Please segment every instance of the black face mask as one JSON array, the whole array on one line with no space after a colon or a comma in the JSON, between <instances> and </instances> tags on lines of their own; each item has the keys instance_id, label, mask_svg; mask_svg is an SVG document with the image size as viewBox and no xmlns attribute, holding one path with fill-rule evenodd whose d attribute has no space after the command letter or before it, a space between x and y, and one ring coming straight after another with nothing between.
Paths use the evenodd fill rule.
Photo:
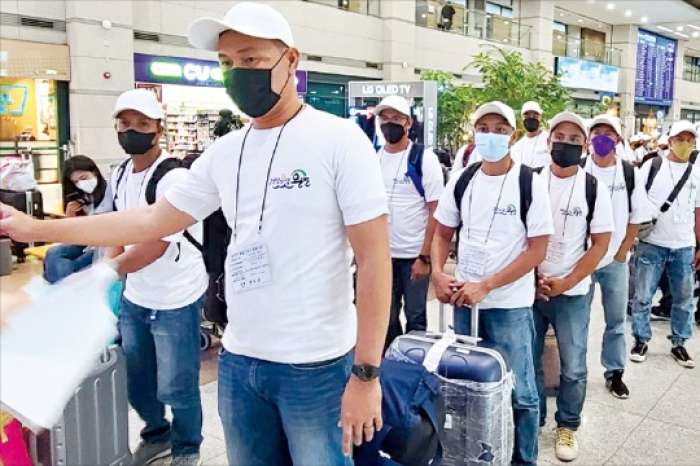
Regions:
<instances>
[{"instance_id":1,"label":"black face mask","mask_svg":"<svg viewBox=\"0 0 700 466\"><path fill-rule=\"evenodd\" d=\"M125 152L130 155L143 155L154 147L154 140L157 134L156 132L148 133L142 133L131 129L127 131L118 133L118 139L119 143Z\"/></svg>"},{"instance_id":2,"label":"black face mask","mask_svg":"<svg viewBox=\"0 0 700 466\"><path fill-rule=\"evenodd\" d=\"M539 128L540 124L539 120L536 118L525 118L523 122L525 129L529 132L534 132Z\"/></svg>"},{"instance_id":3,"label":"black face mask","mask_svg":"<svg viewBox=\"0 0 700 466\"><path fill-rule=\"evenodd\" d=\"M403 138L406 133L406 131L403 126L396 123L390 123L385 123L380 126L383 135L386 141L391 144L395 144L399 142Z\"/></svg>"},{"instance_id":4,"label":"black face mask","mask_svg":"<svg viewBox=\"0 0 700 466\"><path fill-rule=\"evenodd\" d=\"M582 151L583 149L581 145L577 145L558 142L554 142L552 145L552 149L551 153L553 161L555 164L562 168L566 168L579 165L582 157Z\"/></svg>"},{"instance_id":5,"label":"black face mask","mask_svg":"<svg viewBox=\"0 0 700 466\"><path fill-rule=\"evenodd\" d=\"M272 86L272 72L282 60L286 54L286 50L285 52L271 69L256 69L234 68L224 72L224 83L227 93L238 107L241 111L253 118L258 118L264 116L272 110L279 101L281 96L273 91ZM283 90L289 82L290 77L288 74Z\"/></svg>"}]
</instances>

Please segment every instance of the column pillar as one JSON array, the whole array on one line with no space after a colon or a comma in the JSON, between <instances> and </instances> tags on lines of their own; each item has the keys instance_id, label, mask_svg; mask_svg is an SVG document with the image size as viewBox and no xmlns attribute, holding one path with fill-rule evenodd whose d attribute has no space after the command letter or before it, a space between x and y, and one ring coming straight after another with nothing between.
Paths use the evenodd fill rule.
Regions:
<instances>
[{"instance_id":1,"label":"column pillar","mask_svg":"<svg viewBox=\"0 0 700 466\"><path fill-rule=\"evenodd\" d=\"M385 80L408 81L416 79L415 72L415 50L416 46L415 39L415 28L416 0L404 0L400 1L381 1L381 9L380 13L384 23L383 52L383 76Z\"/></svg>"},{"instance_id":2,"label":"column pillar","mask_svg":"<svg viewBox=\"0 0 700 466\"><path fill-rule=\"evenodd\" d=\"M635 112L635 95L638 28L634 25L626 25L622 26L614 26L612 34L612 46L621 50L620 77L619 89L620 99L620 118L625 138L628 138L634 134Z\"/></svg>"},{"instance_id":3,"label":"column pillar","mask_svg":"<svg viewBox=\"0 0 700 466\"><path fill-rule=\"evenodd\" d=\"M522 25L531 27L530 42L529 48L531 51L532 62L538 61L552 71L554 67L554 62L552 50L553 46L554 0L523 0L519 2L520 11L518 20Z\"/></svg>"}]
</instances>

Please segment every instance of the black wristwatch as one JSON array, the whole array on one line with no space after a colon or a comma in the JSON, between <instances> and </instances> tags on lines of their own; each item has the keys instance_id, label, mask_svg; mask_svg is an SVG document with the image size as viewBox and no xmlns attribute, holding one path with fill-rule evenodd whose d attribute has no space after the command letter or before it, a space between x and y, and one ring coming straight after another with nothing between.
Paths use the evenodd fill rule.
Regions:
<instances>
[{"instance_id":1,"label":"black wristwatch","mask_svg":"<svg viewBox=\"0 0 700 466\"><path fill-rule=\"evenodd\" d=\"M369 364L364 364L360 365L353 365L352 369L352 373L359 379L364 382L368 382L373 380L379 377L379 372L380 368Z\"/></svg>"},{"instance_id":2,"label":"black wristwatch","mask_svg":"<svg viewBox=\"0 0 700 466\"><path fill-rule=\"evenodd\" d=\"M430 255L419 255L418 258L420 261L427 265L431 265L431 259Z\"/></svg>"}]
</instances>

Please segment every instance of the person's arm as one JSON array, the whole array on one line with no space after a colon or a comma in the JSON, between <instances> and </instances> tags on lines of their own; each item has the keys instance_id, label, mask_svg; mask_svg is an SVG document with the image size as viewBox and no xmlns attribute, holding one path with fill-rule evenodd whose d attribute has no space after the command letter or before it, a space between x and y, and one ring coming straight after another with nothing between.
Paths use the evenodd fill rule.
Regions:
<instances>
[{"instance_id":1,"label":"person's arm","mask_svg":"<svg viewBox=\"0 0 700 466\"><path fill-rule=\"evenodd\" d=\"M626 262L627 256L633 245L635 240L638 235L639 229L639 224L630 224L627 225L626 235L619 249L616 254L614 259L618 262Z\"/></svg>"},{"instance_id":2,"label":"person's arm","mask_svg":"<svg viewBox=\"0 0 700 466\"><path fill-rule=\"evenodd\" d=\"M20 242L58 242L66 244L79 244L89 246L120 246L158 240L183 230L194 224L196 219L177 209L167 199L159 199L154 205L106 214L57 220L40 220L34 219L4 204L0 204L0 231Z\"/></svg>"},{"instance_id":3,"label":"person's arm","mask_svg":"<svg viewBox=\"0 0 700 466\"><path fill-rule=\"evenodd\" d=\"M425 238L420 253L421 256L430 256L432 240L435 232L437 222L434 216L435 211L437 207L438 201L426 203L428 211L428 221L426 229ZM417 259L412 266L411 275L411 279L413 282L417 282L430 275L431 269L431 265L425 263L419 259Z\"/></svg>"},{"instance_id":4,"label":"person's arm","mask_svg":"<svg viewBox=\"0 0 700 466\"><path fill-rule=\"evenodd\" d=\"M445 265L449 256L450 248L452 239L455 235L456 229L444 225L437 221L431 249L432 277L433 282L438 300L444 303L449 303L454 293L454 288L462 285L456 282L456 278L444 272Z\"/></svg>"},{"instance_id":5,"label":"person's arm","mask_svg":"<svg viewBox=\"0 0 700 466\"><path fill-rule=\"evenodd\" d=\"M109 247L105 248L104 260L108 261L113 259L124 253L125 250L123 246L119 246L117 247Z\"/></svg>"},{"instance_id":6,"label":"person's arm","mask_svg":"<svg viewBox=\"0 0 700 466\"><path fill-rule=\"evenodd\" d=\"M514 282L518 280L533 270L545 259L549 240L549 236L542 236L527 239L527 249L505 268L487 279L477 283L466 283L453 295L450 302L455 306L462 306L466 304L476 304L484 300L490 292Z\"/></svg>"},{"instance_id":7,"label":"person's arm","mask_svg":"<svg viewBox=\"0 0 700 466\"><path fill-rule=\"evenodd\" d=\"M695 212L695 228L696 244L700 244L700 208L696 207ZM696 252L694 263L695 269L700 269L700 248L698 248Z\"/></svg>"},{"instance_id":8,"label":"person's arm","mask_svg":"<svg viewBox=\"0 0 700 466\"><path fill-rule=\"evenodd\" d=\"M591 234L591 246L569 275L562 278L545 280L548 290L545 294L549 297L554 297L562 294L574 287L588 276L593 273L600 262L607 253L612 233L608 232L604 233Z\"/></svg>"},{"instance_id":9,"label":"person's arm","mask_svg":"<svg viewBox=\"0 0 700 466\"><path fill-rule=\"evenodd\" d=\"M358 329L354 358L354 365L369 364L373 366L380 366L383 348L387 332L391 302L390 294L392 278L388 223L386 214L373 220L347 227L347 234L355 255L357 270L357 315ZM342 399L341 416L339 426L343 428L343 451L346 456L351 455L353 442L356 446L360 446L364 438L371 442L374 432L367 432L365 426L373 426L376 432L382 428L382 395L379 378L365 383L353 375L349 380Z\"/></svg>"},{"instance_id":10,"label":"person's arm","mask_svg":"<svg viewBox=\"0 0 700 466\"><path fill-rule=\"evenodd\" d=\"M113 258L116 270L120 276L124 276L128 274L136 272L148 266L163 256L171 243L160 241L156 241L136 244L125 252Z\"/></svg>"}]
</instances>

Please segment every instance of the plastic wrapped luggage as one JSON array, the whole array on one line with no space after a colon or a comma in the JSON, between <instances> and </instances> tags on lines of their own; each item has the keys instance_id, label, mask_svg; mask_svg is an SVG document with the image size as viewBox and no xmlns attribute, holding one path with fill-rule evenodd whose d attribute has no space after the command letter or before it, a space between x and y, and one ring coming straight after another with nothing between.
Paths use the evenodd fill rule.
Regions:
<instances>
[{"instance_id":1,"label":"plastic wrapped luggage","mask_svg":"<svg viewBox=\"0 0 700 466\"><path fill-rule=\"evenodd\" d=\"M478 308L476 305L472 317L472 336L463 336L452 333L433 334L417 332L398 337L387 351L386 358L421 364L438 375L441 383L440 389L446 405L445 437L443 443L443 465L507 465L511 463L514 441L514 430L512 404L513 375L497 348L485 345L478 337ZM445 310L441 304L441 314Z\"/></svg>"},{"instance_id":2,"label":"plastic wrapped luggage","mask_svg":"<svg viewBox=\"0 0 700 466\"><path fill-rule=\"evenodd\" d=\"M30 456L35 466L69 465L74 466L118 466L131 464L131 455L128 442L128 413L125 360L121 347L114 346L105 352L94 371L86 378L66 407L61 421L50 431L43 431L37 435L27 432L27 443Z\"/></svg>"}]
</instances>

